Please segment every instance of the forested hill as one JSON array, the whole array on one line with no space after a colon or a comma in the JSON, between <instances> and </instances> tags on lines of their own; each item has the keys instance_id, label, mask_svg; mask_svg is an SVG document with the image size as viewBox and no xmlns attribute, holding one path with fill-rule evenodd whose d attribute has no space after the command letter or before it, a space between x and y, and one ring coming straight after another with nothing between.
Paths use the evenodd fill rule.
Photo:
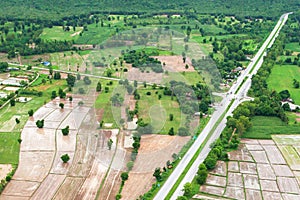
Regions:
<instances>
[{"instance_id":1,"label":"forested hill","mask_svg":"<svg viewBox=\"0 0 300 200\"><path fill-rule=\"evenodd\" d=\"M130 14L135 13L139 14L158 13L162 13L166 14L171 13L209 13L232 14L240 16L252 16L277 17L284 12L297 11L300 7L300 0L291 0L287 1L281 0L162 0L82 0L8 0L10 1L1 0L0 13L1 13L0 18L17 19L50 19L57 20L66 16L70 16L84 14L89 14L95 12L105 13Z\"/></svg>"}]
</instances>

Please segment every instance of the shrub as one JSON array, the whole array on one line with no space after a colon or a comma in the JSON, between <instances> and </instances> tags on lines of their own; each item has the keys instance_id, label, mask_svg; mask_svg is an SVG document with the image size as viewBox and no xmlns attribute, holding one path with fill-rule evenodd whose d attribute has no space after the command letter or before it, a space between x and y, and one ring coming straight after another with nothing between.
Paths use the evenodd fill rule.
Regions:
<instances>
[{"instance_id":1,"label":"shrub","mask_svg":"<svg viewBox=\"0 0 300 200\"><path fill-rule=\"evenodd\" d=\"M61 156L61 161L62 159L63 163L67 163L70 159L69 155L67 154L65 154Z\"/></svg>"},{"instance_id":2,"label":"shrub","mask_svg":"<svg viewBox=\"0 0 300 200\"><path fill-rule=\"evenodd\" d=\"M67 126L63 129L62 130L62 134L65 136L69 134L69 126Z\"/></svg>"}]
</instances>

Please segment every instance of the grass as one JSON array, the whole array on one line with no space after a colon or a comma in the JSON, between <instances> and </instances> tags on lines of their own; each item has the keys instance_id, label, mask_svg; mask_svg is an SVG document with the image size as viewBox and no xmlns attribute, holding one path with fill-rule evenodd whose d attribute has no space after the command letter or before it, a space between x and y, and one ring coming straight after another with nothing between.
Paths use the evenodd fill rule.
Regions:
<instances>
[{"instance_id":1,"label":"grass","mask_svg":"<svg viewBox=\"0 0 300 200\"><path fill-rule=\"evenodd\" d=\"M251 119L253 126L241 136L244 138L259 139L272 139L271 135L274 134L300 134L300 126L298 125L288 125L281 121L279 118L275 117L256 116Z\"/></svg>"},{"instance_id":2,"label":"grass","mask_svg":"<svg viewBox=\"0 0 300 200\"><path fill-rule=\"evenodd\" d=\"M96 24L91 24L87 26L88 30L89 31L85 31L82 35L77 38L76 43L81 44L100 44L109 38L117 32L114 30L116 29L105 26L107 27L101 27L99 23L98 27Z\"/></svg>"},{"instance_id":3,"label":"grass","mask_svg":"<svg viewBox=\"0 0 300 200\"><path fill-rule=\"evenodd\" d=\"M168 131L173 127L176 134L179 127L183 125L185 120L185 115L181 113L180 107L176 99L172 100L170 96L165 96L162 94L164 90L145 88L137 90L141 97L139 101L139 107L141 108L139 111L139 118L143 118L144 122L149 123L153 125L155 131L161 134L168 134ZM173 121L169 121L169 115L171 114L175 115ZM160 93L162 97L159 101L158 96ZM151 92L151 95L146 95L147 92ZM157 92L159 94L154 94Z\"/></svg>"},{"instance_id":4,"label":"grass","mask_svg":"<svg viewBox=\"0 0 300 200\"><path fill-rule=\"evenodd\" d=\"M1 133L0 134L0 163L3 164L17 164L19 159L19 152L20 146L17 140L18 139L20 138L20 133L16 132L3 132Z\"/></svg>"},{"instance_id":5,"label":"grass","mask_svg":"<svg viewBox=\"0 0 300 200\"><path fill-rule=\"evenodd\" d=\"M102 91L98 96L95 103L95 108L98 110L102 110L103 108L104 112L102 118L102 119L104 122L105 123L113 123L113 128L114 128L118 127L118 123L120 122L116 122L112 108L111 102L110 99L116 86L117 86L117 82L115 81L114 81L112 86L109 86L106 84L110 82L111 81L105 80L101 80L102 90ZM109 88L109 90L106 94L104 91L104 88L107 87Z\"/></svg>"},{"instance_id":6,"label":"grass","mask_svg":"<svg viewBox=\"0 0 300 200\"><path fill-rule=\"evenodd\" d=\"M297 89L293 87L293 79L300 81L300 69L298 66L294 65L285 65L279 66L281 65L275 65L272 69L272 71L267 81L267 83L270 89L276 90L278 92L288 89L290 93L292 98L296 104L300 104L300 89Z\"/></svg>"},{"instance_id":7,"label":"grass","mask_svg":"<svg viewBox=\"0 0 300 200\"><path fill-rule=\"evenodd\" d=\"M66 40L68 41L72 40L76 41L78 39L79 35L79 34L83 29L83 27L76 27L76 29L77 30L73 31L73 27L70 27L70 31L64 31L62 27L63 26L55 26L51 28L44 28L42 33L40 36L42 39L47 40L55 40L62 41Z\"/></svg>"},{"instance_id":8,"label":"grass","mask_svg":"<svg viewBox=\"0 0 300 200\"><path fill-rule=\"evenodd\" d=\"M17 141L20 137L20 133L28 118L27 112L31 109L35 111L42 106L46 102L50 101L50 98L52 90L56 90L56 91L60 88L66 87L64 79L63 80L55 81L51 84L48 83L39 85L39 86L30 87L30 89L34 89L43 92L43 96L39 97L33 96L28 96L33 99L26 103L22 103L16 102L16 105L12 107L9 104L0 110L0 126L3 127L6 123L10 123L11 119L15 123L13 118L16 116L20 116L20 124L14 126L11 132L0 132L0 163L5 163L16 164L18 163L19 149L19 145Z\"/></svg>"},{"instance_id":9,"label":"grass","mask_svg":"<svg viewBox=\"0 0 300 200\"><path fill-rule=\"evenodd\" d=\"M38 78L35 82L33 82L31 86L37 86L41 84L42 84L43 79L46 80L48 79L48 76L45 74L40 74Z\"/></svg>"},{"instance_id":10,"label":"grass","mask_svg":"<svg viewBox=\"0 0 300 200\"><path fill-rule=\"evenodd\" d=\"M298 42L293 42L291 43L287 43L285 46L286 49L291 50L295 52L300 52L300 46Z\"/></svg>"},{"instance_id":11,"label":"grass","mask_svg":"<svg viewBox=\"0 0 300 200\"><path fill-rule=\"evenodd\" d=\"M69 70L69 67L72 71L76 71L78 66L80 71L84 71L86 67L86 63L84 61L83 57L79 54L75 52L71 51L65 51L67 52L55 53L51 53L50 56L50 61L53 65L58 66L60 70Z\"/></svg>"}]
</instances>

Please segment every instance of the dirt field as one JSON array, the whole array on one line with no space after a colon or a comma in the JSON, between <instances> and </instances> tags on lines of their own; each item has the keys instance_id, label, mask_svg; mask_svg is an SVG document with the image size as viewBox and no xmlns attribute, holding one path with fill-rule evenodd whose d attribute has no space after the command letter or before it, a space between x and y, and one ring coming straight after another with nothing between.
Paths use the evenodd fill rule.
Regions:
<instances>
[{"instance_id":1,"label":"dirt field","mask_svg":"<svg viewBox=\"0 0 300 200\"><path fill-rule=\"evenodd\" d=\"M200 191L202 196L207 194L236 199L258 200L259 199L269 200L290 199L300 199L300 189L299 185L300 181L300 171L294 170L291 166L298 168L298 153L300 138L299 136L279 136L274 135L274 140L242 140L238 150L229 153L230 161L226 163L219 162L216 167L216 169L210 172L205 185L201 186ZM225 168L225 175L227 172L227 181L223 182L226 176L214 175L220 168ZM296 160L293 162L294 157ZM292 165L288 165L290 162Z\"/></svg>"},{"instance_id":2,"label":"dirt field","mask_svg":"<svg viewBox=\"0 0 300 200\"><path fill-rule=\"evenodd\" d=\"M155 178L152 176L155 168L165 166L167 160L172 160L172 153L178 153L182 147L191 137L170 136L164 135L143 135L141 140L141 144L138 155L133 168L129 175L129 179L125 183L122 193L122 199L126 200L130 200L135 199L149 190L154 182L155 182ZM140 184L135 184L138 182Z\"/></svg>"},{"instance_id":3,"label":"dirt field","mask_svg":"<svg viewBox=\"0 0 300 200\"><path fill-rule=\"evenodd\" d=\"M191 59L187 57L185 64L183 61L183 57L181 56L176 55L172 56L152 56L162 62L160 63L165 63L165 66L163 66L163 69L168 71L171 72L181 72L186 71L193 72L195 71L192 65L191 60ZM185 68L186 64L190 67L187 69Z\"/></svg>"}]
</instances>

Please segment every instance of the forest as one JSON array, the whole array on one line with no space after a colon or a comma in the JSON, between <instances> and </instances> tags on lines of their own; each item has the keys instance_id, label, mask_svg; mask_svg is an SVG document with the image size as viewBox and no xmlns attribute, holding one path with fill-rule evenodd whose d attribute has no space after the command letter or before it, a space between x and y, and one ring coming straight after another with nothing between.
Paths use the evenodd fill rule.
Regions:
<instances>
[{"instance_id":1,"label":"forest","mask_svg":"<svg viewBox=\"0 0 300 200\"><path fill-rule=\"evenodd\" d=\"M270 17L277 17L284 12L290 12L300 5L299 1L295 0L286 1L276 0L258 0L254 1L248 0L230 0L209 0L187 1L189 0L174 1L170 0L164 1L152 0L148 1L144 0L134 0L130 1L124 0L99 0L95 1L81 0L54 0L50 1L42 0L37 1L19 0L13 0L9 1L2 1L0 10L2 19L28 19L43 20L47 19L56 20L71 16L78 16L86 14L94 14L98 13L113 14L163 14L191 14L191 15L199 13L206 14L210 13L221 14L230 14L239 16Z\"/></svg>"}]
</instances>

